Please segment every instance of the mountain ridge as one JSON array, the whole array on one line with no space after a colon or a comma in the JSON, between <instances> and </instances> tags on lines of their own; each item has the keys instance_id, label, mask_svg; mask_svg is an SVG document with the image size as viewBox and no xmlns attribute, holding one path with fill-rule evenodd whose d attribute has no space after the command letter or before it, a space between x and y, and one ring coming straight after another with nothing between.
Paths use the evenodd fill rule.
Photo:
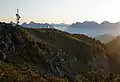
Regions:
<instances>
[{"instance_id":1,"label":"mountain ridge","mask_svg":"<svg viewBox=\"0 0 120 82\"><path fill-rule=\"evenodd\" d=\"M70 27L86 27L83 25L86 25L87 27L91 27L91 25L92 25L97 28L99 27L100 28L105 28L109 26L110 26L109 28L111 28L111 26L113 27L119 27L120 23L120 22L112 23L111 23L108 21L103 21L102 23L98 23L94 21L83 21L85 22L80 23L82 22L77 22L72 24ZM87 26L88 24L89 26ZM106 26L105 27L105 25L106 25Z\"/></svg>"}]
</instances>

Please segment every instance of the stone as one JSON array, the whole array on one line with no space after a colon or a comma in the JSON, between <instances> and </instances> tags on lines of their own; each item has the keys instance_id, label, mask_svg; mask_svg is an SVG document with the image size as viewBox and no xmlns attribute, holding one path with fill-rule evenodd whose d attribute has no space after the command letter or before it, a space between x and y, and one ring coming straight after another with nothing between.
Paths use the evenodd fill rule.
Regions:
<instances>
[{"instance_id":1,"label":"stone","mask_svg":"<svg viewBox=\"0 0 120 82\"><path fill-rule=\"evenodd\" d=\"M4 61L5 59L6 61L7 57L5 53L1 50L0 51L0 60Z\"/></svg>"}]
</instances>

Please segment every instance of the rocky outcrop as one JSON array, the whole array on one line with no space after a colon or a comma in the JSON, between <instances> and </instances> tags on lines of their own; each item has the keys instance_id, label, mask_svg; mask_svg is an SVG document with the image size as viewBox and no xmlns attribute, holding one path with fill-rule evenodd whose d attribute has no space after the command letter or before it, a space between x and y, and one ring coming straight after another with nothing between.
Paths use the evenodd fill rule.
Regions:
<instances>
[{"instance_id":1,"label":"rocky outcrop","mask_svg":"<svg viewBox=\"0 0 120 82\"><path fill-rule=\"evenodd\" d=\"M7 58L6 54L2 51L0 49L0 60L5 61Z\"/></svg>"},{"instance_id":2,"label":"rocky outcrop","mask_svg":"<svg viewBox=\"0 0 120 82\"><path fill-rule=\"evenodd\" d=\"M75 82L76 82L76 76L73 70L73 72L68 71L70 70L64 67L69 66L67 65L72 64L72 62L68 62L67 58L66 60L65 57L67 54L65 54L65 51L64 53L62 49L60 49L60 50L57 54L53 59L49 61L49 71L45 74L47 75L51 75L63 77L66 77L70 80L68 81Z\"/></svg>"},{"instance_id":3,"label":"rocky outcrop","mask_svg":"<svg viewBox=\"0 0 120 82\"><path fill-rule=\"evenodd\" d=\"M3 24L5 23L1 24L0 25L0 32L1 30L0 35L0 51L1 49L4 53L5 51L5 53L8 57L8 53L9 55L12 54L10 55L15 54L15 47L12 41L12 36L13 38L12 33L12 29L9 28L13 27L9 24Z\"/></svg>"}]
</instances>

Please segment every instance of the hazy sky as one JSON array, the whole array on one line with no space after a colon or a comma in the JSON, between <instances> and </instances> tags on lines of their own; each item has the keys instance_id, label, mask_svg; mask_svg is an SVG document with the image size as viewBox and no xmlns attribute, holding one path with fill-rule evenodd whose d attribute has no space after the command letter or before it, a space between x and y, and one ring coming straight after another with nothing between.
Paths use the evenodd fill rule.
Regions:
<instances>
[{"instance_id":1,"label":"hazy sky","mask_svg":"<svg viewBox=\"0 0 120 82\"><path fill-rule=\"evenodd\" d=\"M117 22L120 21L120 0L0 0L0 21L15 21L15 17L16 9L18 8L20 9L21 21L21 22L28 21L26 22L32 21L39 22L43 22L54 23L52 22L59 23L63 22L67 23L70 23L78 21L82 22L85 21L97 21L99 23L106 20L107 21L113 22Z\"/></svg>"}]
</instances>

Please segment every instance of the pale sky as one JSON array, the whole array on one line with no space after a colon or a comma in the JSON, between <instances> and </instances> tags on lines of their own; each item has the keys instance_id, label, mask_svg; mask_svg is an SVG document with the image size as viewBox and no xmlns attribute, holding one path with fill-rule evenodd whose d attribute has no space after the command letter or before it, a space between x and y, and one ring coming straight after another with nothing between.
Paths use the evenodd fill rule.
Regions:
<instances>
[{"instance_id":1,"label":"pale sky","mask_svg":"<svg viewBox=\"0 0 120 82\"><path fill-rule=\"evenodd\" d=\"M23 22L27 22L31 21L40 22L57 23L71 23L79 21L79 22L88 21L95 21L99 23L103 22L101 21L119 22L120 20L120 0L0 0L0 21L4 21L8 22L11 21L15 21L15 17L16 9L19 8L20 12L21 20L19 21Z\"/></svg>"}]
</instances>

